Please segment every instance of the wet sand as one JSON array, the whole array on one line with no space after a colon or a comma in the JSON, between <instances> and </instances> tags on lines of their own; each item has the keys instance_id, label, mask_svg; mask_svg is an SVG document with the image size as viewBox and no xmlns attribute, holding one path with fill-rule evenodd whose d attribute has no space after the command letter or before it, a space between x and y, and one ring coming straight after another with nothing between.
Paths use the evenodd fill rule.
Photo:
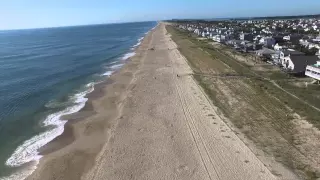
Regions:
<instances>
[{"instance_id":1,"label":"wet sand","mask_svg":"<svg viewBox=\"0 0 320 180\"><path fill-rule=\"evenodd\" d=\"M268 180L277 179L225 123L220 117L215 106L209 101L204 93L191 76L192 71L165 30L165 26L163 23L147 35L138 49L135 56L120 70L109 78L107 82L95 87L95 91L90 95L86 107L78 113L69 116L64 133L41 150L45 156L41 160L38 168L28 179L54 180L61 179L82 179L95 180L110 179L114 180L121 179L203 179L232 180L240 179L253 180L264 179Z\"/></svg>"}]
</instances>

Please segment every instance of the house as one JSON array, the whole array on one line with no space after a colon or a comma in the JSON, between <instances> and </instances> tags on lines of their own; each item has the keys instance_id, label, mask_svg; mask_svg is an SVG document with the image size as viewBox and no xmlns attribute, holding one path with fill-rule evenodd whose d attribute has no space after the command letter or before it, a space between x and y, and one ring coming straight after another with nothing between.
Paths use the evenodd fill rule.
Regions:
<instances>
[{"instance_id":1,"label":"house","mask_svg":"<svg viewBox=\"0 0 320 180\"><path fill-rule=\"evenodd\" d=\"M320 61L319 59L316 63L316 64L307 65L305 75L313 78L318 81L320 81Z\"/></svg>"},{"instance_id":2,"label":"house","mask_svg":"<svg viewBox=\"0 0 320 180\"><path fill-rule=\"evenodd\" d=\"M285 67L285 63L284 59L287 57L292 56L301 56L305 55L304 53L291 49L284 49L280 51L280 64Z\"/></svg>"},{"instance_id":3,"label":"house","mask_svg":"<svg viewBox=\"0 0 320 180\"><path fill-rule=\"evenodd\" d=\"M286 41L288 41L292 43L293 44L299 44L299 40L303 37L303 35L297 34L293 34L291 35L285 36L282 38Z\"/></svg>"},{"instance_id":4,"label":"house","mask_svg":"<svg viewBox=\"0 0 320 180\"><path fill-rule=\"evenodd\" d=\"M212 37L212 40L220 43L225 42L225 38L224 40L225 36L221 35L216 35Z\"/></svg>"},{"instance_id":5,"label":"house","mask_svg":"<svg viewBox=\"0 0 320 180\"><path fill-rule=\"evenodd\" d=\"M320 48L319 50L315 55L319 57L320 59Z\"/></svg>"},{"instance_id":6,"label":"house","mask_svg":"<svg viewBox=\"0 0 320 180\"><path fill-rule=\"evenodd\" d=\"M264 37L260 39L259 42L259 43L264 45L266 47L270 47L274 46L276 42L274 38L270 37Z\"/></svg>"},{"instance_id":7,"label":"house","mask_svg":"<svg viewBox=\"0 0 320 180\"><path fill-rule=\"evenodd\" d=\"M280 56L281 54L281 57L289 56L289 55L293 56L306 55L302 52L291 49L284 49L283 51L282 49Z\"/></svg>"},{"instance_id":8,"label":"house","mask_svg":"<svg viewBox=\"0 0 320 180\"><path fill-rule=\"evenodd\" d=\"M304 75L306 70L306 68L309 64L310 65L316 64L319 59L317 56L308 56L302 55L300 56L289 56L284 59L284 65L283 67L290 72L295 74L298 75Z\"/></svg>"},{"instance_id":9,"label":"house","mask_svg":"<svg viewBox=\"0 0 320 180\"><path fill-rule=\"evenodd\" d=\"M274 45L274 49L275 51L279 51L283 49L284 48L277 43L278 44Z\"/></svg>"},{"instance_id":10,"label":"house","mask_svg":"<svg viewBox=\"0 0 320 180\"><path fill-rule=\"evenodd\" d=\"M242 41L241 40L237 40L233 39L226 42L226 44L227 44L234 47L237 46L239 46L240 45Z\"/></svg>"},{"instance_id":11,"label":"house","mask_svg":"<svg viewBox=\"0 0 320 180\"><path fill-rule=\"evenodd\" d=\"M226 42L224 41L229 41L231 38L231 36L229 35L221 35L220 39L221 37L221 41Z\"/></svg>"},{"instance_id":12,"label":"house","mask_svg":"<svg viewBox=\"0 0 320 180\"><path fill-rule=\"evenodd\" d=\"M320 35L318 36L314 39L311 40L314 42L320 42Z\"/></svg>"},{"instance_id":13,"label":"house","mask_svg":"<svg viewBox=\"0 0 320 180\"><path fill-rule=\"evenodd\" d=\"M241 33L239 36L240 40L245 41L246 40L247 41L251 41L252 42L254 38L253 34L247 33Z\"/></svg>"},{"instance_id":14,"label":"house","mask_svg":"<svg viewBox=\"0 0 320 180\"><path fill-rule=\"evenodd\" d=\"M259 42L262 37L259 35L258 35L254 37L253 41Z\"/></svg>"},{"instance_id":15,"label":"house","mask_svg":"<svg viewBox=\"0 0 320 180\"><path fill-rule=\"evenodd\" d=\"M299 44L303 46L308 47L310 43L310 40L302 39L300 39L299 42Z\"/></svg>"},{"instance_id":16,"label":"house","mask_svg":"<svg viewBox=\"0 0 320 180\"><path fill-rule=\"evenodd\" d=\"M256 54L261 57L271 57L271 55L276 53L274 50L266 48L263 48L263 49L256 51Z\"/></svg>"},{"instance_id":17,"label":"house","mask_svg":"<svg viewBox=\"0 0 320 180\"><path fill-rule=\"evenodd\" d=\"M281 63L280 60L280 51L276 51L274 55L273 53L271 56L271 58L275 64L280 64Z\"/></svg>"},{"instance_id":18,"label":"house","mask_svg":"<svg viewBox=\"0 0 320 180\"><path fill-rule=\"evenodd\" d=\"M280 44L278 43L283 44L285 42L283 38L285 36L278 35L277 36L273 36L273 39L275 39L276 43L277 43Z\"/></svg>"},{"instance_id":19,"label":"house","mask_svg":"<svg viewBox=\"0 0 320 180\"><path fill-rule=\"evenodd\" d=\"M247 44L243 44L241 47L241 51L245 52L249 52L254 50L253 45L252 43L245 43Z\"/></svg>"}]
</instances>

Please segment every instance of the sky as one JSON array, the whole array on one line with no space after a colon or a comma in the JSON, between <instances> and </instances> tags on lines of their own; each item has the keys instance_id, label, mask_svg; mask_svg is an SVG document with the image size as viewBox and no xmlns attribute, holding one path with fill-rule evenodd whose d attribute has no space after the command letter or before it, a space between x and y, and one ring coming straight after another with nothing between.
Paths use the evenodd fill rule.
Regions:
<instances>
[{"instance_id":1,"label":"sky","mask_svg":"<svg viewBox=\"0 0 320 180\"><path fill-rule=\"evenodd\" d=\"M94 24L113 23L162 20L168 19L211 18L246 17L284 15L320 14L320 0L227 0L90 0L0 0L0 30L9 29L22 29L48 27L68 26Z\"/></svg>"}]
</instances>

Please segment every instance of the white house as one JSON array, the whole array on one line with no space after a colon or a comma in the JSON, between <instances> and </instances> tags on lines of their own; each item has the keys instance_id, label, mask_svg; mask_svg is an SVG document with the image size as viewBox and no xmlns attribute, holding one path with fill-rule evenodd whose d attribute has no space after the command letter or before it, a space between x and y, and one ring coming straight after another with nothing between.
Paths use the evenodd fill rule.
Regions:
<instances>
[{"instance_id":1,"label":"white house","mask_svg":"<svg viewBox=\"0 0 320 180\"><path fill-rule=\"evenodd\" d=\"M315 42L320 42L320 36L318 36L314 39L311 39Z\"/></svg>"},{"instance_id":2,"label":"white house","mask_svg":"<svg viewBox=\"0 0 320 180\"><path fill-rule=\"evenodd\" d=\"M284 36L283 39L289 41L290 41L290 36Z\"/></svg>"},{"instance_id":3,"label":"white house","mask_svg":"<svg viewBox=\"0 0 320 180\"><path fill-rule=\"evenodd\" d=\"M319 50L315 55L319 57L320 59L320 48Z\"/></svg>"},{"instance_id":4,"label":"white house","mask_svg":"<svg viewBox=\"0 0 320 180\"><path fill-rule=\"evenodd\" d=\"M271 54L271 59L272 59L274 63L279 64L280 62L280 51L277 51L273 54Z\"/></svg>"},{"instance_id":5,"label":"white house","mask_svg":"<svg viewBox=\"0 0 320 180\"><path fill-rule=\"evenodd\" d=\"M274 49L275 51L279 51L282 50L283 47L281 46L277 43L278 44L274 45Z\"/></svg>"},{"instance_id":6,"label":"white house","mask_svg":"<svg viewBox=\"0 0 320 180\"><path fill-rule=\"evenodd\" d=\"M318 26L316 25L314 25L312 26L314 30L317 30L318 28Z\"/></svg>"},{"instance_id":7,"label":"white house","mask_svg":"<svg viewBox=\"0 0 320 180\"><path fill-rule=\"evenodd\" d=\"M212 37L212 40L217 42L221 42L221 35L216 35Z\"/></svg>"},{"instance_id":8,"label":"white house","mask_svg":"<svg viewBox=\"0 0 320 180\"><path fill-rule=\"evenodd\" d=\"M320 59L316 64L310 65L307 66L306 69L305 75L313 78L319 81L320 81Z\"/></svg>"}]
</instances>

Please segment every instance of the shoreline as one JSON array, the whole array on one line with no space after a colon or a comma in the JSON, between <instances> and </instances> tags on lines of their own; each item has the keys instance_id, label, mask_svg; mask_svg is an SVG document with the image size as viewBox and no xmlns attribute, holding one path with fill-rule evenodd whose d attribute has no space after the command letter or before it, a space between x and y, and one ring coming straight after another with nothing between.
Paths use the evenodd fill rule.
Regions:
<instances>
[{"instance_id":1,"label":"shoreline","mask_svg":"<svg viewBox=\"0 0 320 180\"><path fill-rule=\"evenodd\" d=\"M116 131L109 132L113 135L108 143L104 146L94 167L83 179L95 180L106 179L209 179L246 179L250 180L265 179L277 179L227 125L218 114L216 107L212 105L190 74L192 74L192 70L185 59L180 53L176 44L172 41L165 28L165 24L161 24L154 33L146 55L141 58L141 67L133 81L132 89L128 94L122 108L121 118L116 125Z\"/></svg>"},{"instance_id":2,"label":"shoreline","mask_svg":"<svg viewBox=\"0 0 320 180\"><path fill-rule=\"evenodd\" d=\"M43 156L40 160L35 170L33 173L24 179L43 179L42 173L48 174L48 167L50 167L52 162L51 160L57 158L63 160L62 154L68 153L72 147L78 148L82 136L79 132L79 126L83 125L83 123L90 123L89 120L94 119L98 112L98 104L105 100L109 98L107 93L111 91L112 87L117 84L117 77L122 75L121 74L125 71L126 67L133 63L132 60L136 58L142 52L141 48L146 42L147 37L150 37L154 30L158 25L149 31L142 37L138 39L138 43L133 46L130 51L123 56L119 61L116 68L111 72L109 71L102 75L106 76L106 78L100 82L94 85L94 90L84 96L88 99L85 104L83 108L76 112L72 114L61 116L65 119L68 119L64 126L64 130L62 134L58 136L48 143L39 149L39 155ZM86 158L86 161L91 158L90 163L93 167L94 160L96 155L100 152L99 149L101 149L103 144L107 142L103 140L101 138L99 142L93 143L97 146L92 154L89 154L90 158ZM111 111L108 120L110 117L110 121L116 120L119 113L119 108L114 100L110 104L110 106L114 106L108 111ZM127 90L120 87L121 91L117 92L120 94L124 93ZM100 135L104 134L104 130L100 129ZM82 170L78 173L85 173L81 167ZM100 124L104 122L98 121L96 123ZM89 170L89 167L84 167L85 169ZM46 177L49 179L51 177ZM74 177L69 177L72 179ZM75 142L79 141L79 143Z\"/></svg>"},{"instance_id":3,"label":"shoreline","mask_svg":"<svg viewBox=\"0 0 320 180\"><path fill-rule=\"evenodd\" d=\"M61 122L65 121L64 126L57 126L54 130L57 128L62 128L63 132L62 133L40 147L37 151L37 159L31 161L26 163L21 166L17 167L13 174L8 176L4 176L0 178L2 180L29 179L38 170L51 155L57 153L55 152L61 151L68 146L72 145L79 137L77 130L76 124L80 123L85 120L94 116L97 114L94 108L94 103L100 99L104 97L105 93L106 86L113 84L115 82L111 79L115 76L124 68L139 51L139 49L145 38L147 36L151 33L158 24L153 28L143 34L144 35L137 40L137 44L134 45L117 60L110 63L110 66L105 73L101 74L103 78L98 82L91 82L93 90L88 93L80 92L86 94L81 97L87 99L84 104L78 111L71 113L67 113L59 118ZM55 113L54 114L64 111L71 107L66 107L66 109ZM13 152L16 153L17 149ZM47 133L45 132L39 135ZM36 137L31 137L32 139ZM10 158L13 156L12 154Z\"/></svg>"},{"instance_id":4,"label":"shoreline","mask_svg":"<svg viewBox=\"0 0 320 180\"><path fill-rule=\"evenodd\" d=\"M244 179L252 180L261 179L278 179L272 173L225 122L219 115L218 109L207 99L205 94L190 74L192 70L178 50L176 44L172 41L165 28L165 24L161 23L156 29L148 34L136 51L136 55L116 73L110 77L110 83L101 86L100 90L93 92L87 106L80 112L70 116L70 125L57 143L56 148L65 143L61 149L50 152L41 159L37 170L26 179L39 179L43 180L60 179L87 179L91 180L110 179Z\"/></svg>"}]
</instances>

